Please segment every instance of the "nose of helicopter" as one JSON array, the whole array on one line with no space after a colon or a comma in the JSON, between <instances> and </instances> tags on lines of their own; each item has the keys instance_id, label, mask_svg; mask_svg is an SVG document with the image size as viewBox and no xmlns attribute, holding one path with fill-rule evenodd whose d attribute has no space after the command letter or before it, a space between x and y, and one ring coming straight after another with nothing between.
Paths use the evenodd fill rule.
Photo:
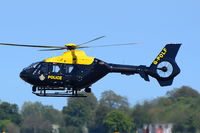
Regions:
<instances>
[{"instance_id":1,"label":"nose of helicopter","mask_svg":"<svg viewBox=\"0 0 200 133\"><path fill-rule=\"evenodd\" d=\"M28 73L24 70L22 70L20 74L20 78L25 81L29 80L28 79Z\"/></svg>"}]
</instances>

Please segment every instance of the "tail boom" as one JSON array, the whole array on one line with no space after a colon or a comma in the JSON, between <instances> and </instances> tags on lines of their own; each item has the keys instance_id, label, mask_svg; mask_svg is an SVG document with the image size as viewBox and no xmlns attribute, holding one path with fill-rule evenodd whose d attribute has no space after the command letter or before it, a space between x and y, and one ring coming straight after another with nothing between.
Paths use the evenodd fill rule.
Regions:
<instances>
[{"instance_id":1,"label":"tail boom","mask_svg":"<svg viewBox=\"0 0 200 133\"><path fill-rule=\"evenodd\" d=\"M180 69L176 63L175 60L175 58L181 45L182 44L167 44L162 50L150 66L151 67L148 67L144 65L137 66L127 65L112 64L108 64L109 66L110 72L115 72L128 75L137 74L139 74L145 81L149 81L149 76L156 78L160 85L161 86L168 86L172 84L174 77L175 77L180 73Z\"/></svg>"}]
</instances>

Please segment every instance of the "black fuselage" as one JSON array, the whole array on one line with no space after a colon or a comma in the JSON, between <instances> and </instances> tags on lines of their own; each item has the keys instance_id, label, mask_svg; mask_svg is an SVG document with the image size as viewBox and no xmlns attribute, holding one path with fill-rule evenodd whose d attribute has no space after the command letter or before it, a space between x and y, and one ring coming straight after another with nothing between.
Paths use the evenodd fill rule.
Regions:
<instances>
[{"instance_id":1,"label":"black fuselage","mask_svg":"<svg viewBox=\"0 0 200 133\"><path fill-rule=\"evenodd\" d=\"M66 88L79 89L87 87L94 83L106 75L110 72L112 72L112 66L100 60L96 59L95 59L93 63L90 65L70 64L57 63L41 62L36 63L26 68L20 73L20 77L25 81L30 84L37 86L53 88L62 88L60 87Z\"/></svg>"},{"instance_id":2,"label":"black fuselage","mask_svg":"<svg viewBox=\"0 0 200 133\"><path fill-rule=\"evenodd\" d=\"M71 64L57 63L41 62L35 63L30 66L26 68L20 73L20 77L25 81L30 84L36 86L52 88L64 88L80 90L80 89L85 88L90 86L97 81L102 78L109 73L114 72L115 72L128 75L138 73L138 66L120 65L114 64L110 64L102 61L98 59L94 59L93 63L89 65Z\"/></svg>"}]
</instances>

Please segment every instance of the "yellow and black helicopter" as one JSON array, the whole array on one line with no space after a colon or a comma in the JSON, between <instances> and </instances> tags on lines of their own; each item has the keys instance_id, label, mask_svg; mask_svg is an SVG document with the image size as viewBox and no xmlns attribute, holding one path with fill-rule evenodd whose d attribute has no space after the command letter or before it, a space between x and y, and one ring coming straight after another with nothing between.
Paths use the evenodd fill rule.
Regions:
<instances>
[{"instance_id":1,"label":"yellow and black helicopter","mask_svg":"<svg viewBox=\"0 0 200 133\"><path fill-rule=\"evenodd\" d=\"M99 39L105 37L102 36L78 45L70 43L64 46L53 46L31 45L16 44L4 43L0 43L0 45L18 46L25 47L30 47L47 48L40 51L68 50L61 55L61 56L49 58L39 62L34 63L24 69L20 74L21 79L28 83L32 85L32 92L38 96L55 97L84 97L87 95L80 93L83 88L85 92L90 93L91 91L90 86L94 83L102 78L109 73L119 73L127 75L139 74L145 81L149 81L149 76L154 77L159 82L160 86L167 86L172 84L174 77L180 73L180 69L176 63L175 58L181 45L182 44L167 44L162 50L156 58L149 67L144 65L135 66L131 65L126 65L107 63L103 61L93 57L87 56L84 51L78 50L76 49L90 48L83 45ZM96 47L117 46L135 44L133 43L129 43L125 44L119 44L109 45L93 46Z\"/></svg>"}]
</instances>

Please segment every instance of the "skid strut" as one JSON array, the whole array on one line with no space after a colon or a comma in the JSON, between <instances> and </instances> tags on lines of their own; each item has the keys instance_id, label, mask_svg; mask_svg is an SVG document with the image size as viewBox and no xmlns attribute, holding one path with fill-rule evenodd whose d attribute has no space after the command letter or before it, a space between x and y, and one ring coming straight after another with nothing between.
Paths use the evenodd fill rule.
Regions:
<instances>
[{"instance_id":1,"label":"skid strut","mask_svg":"<svg viewBox=\"0 0 200 133\"><path fill-rule=\"evenodd\" d=\"M63 93L46 93L45 95L40 93L32 93L38 96L45 97L87 97L87 96L83 94L71 95L73 94Z\"/></svg>"},{"instance_id":2,"label":"skid strut","mask_svg":"<svg viewBox=\"0 0 200 133\"><path fill-rule=\"evenodd\" d=\"M78 90L72 89L74 90L63 92L58 92L48 93L47 90L49 90L44 87L39 87L39 92L32 91L34 92L32 93L38 96L45 97L86 97L88 96L82 93L78 93Z\"/></svg>"}]
</instances>

